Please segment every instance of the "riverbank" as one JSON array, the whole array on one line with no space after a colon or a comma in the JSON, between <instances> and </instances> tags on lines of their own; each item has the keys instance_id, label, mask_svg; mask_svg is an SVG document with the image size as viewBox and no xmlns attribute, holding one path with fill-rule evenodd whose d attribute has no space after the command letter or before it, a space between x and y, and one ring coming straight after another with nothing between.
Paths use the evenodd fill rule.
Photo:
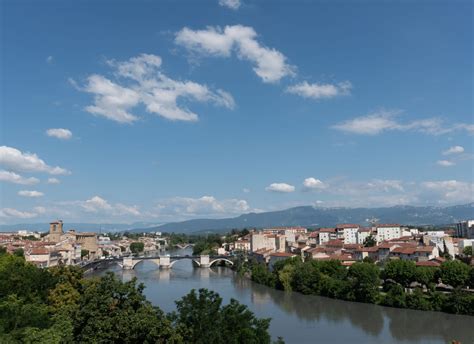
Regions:
<instances>
[{"instance_id":1,"label":"riverbank","mask_svg":"<svg viewBox=\"0 0 474 344\"><path fill-rule=\"evenodd\" d=\"M266 265L253 261L241 262L235 267L241 275L250 275L251 280L275 289L287 291L295 291L307 295L318 295L341 300L361 302L391 307L428 311L433 311L474 316L474 293L466 288L473 287L474 269L461 262L455 261L446 262L441 268L423 267L416 267L414 263L400 260L388 262L381 271L380 266L370 263L357 263L348 268L344 266L338 261L312 261L302 262L298 257L276 263L271 272ZM435 290L436 281L440 279L454 286L450 292L443 292Z\"/></svg>"}]
</instances>

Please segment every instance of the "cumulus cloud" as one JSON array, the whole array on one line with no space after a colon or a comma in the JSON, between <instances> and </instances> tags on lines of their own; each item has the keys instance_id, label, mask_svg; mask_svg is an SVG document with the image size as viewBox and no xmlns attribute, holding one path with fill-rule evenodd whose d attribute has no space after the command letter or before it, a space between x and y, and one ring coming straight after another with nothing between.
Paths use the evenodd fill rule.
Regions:
<instances>
[{"instance_id":1,"label":"cumulus cloud","mask_svg":"<svg viewBox=\"0 0 474 344\"><path fill-rule=\"evenodd\" d=\"M456 164L452 161L446 160L438 160L437 163L439 166L448 167L453 166Z\"/></svg>"},{"instance_id":2,"label":"cumulus cloud","mask_svg":"<svg viewBox=\"0 0 474 344\"><path fill-rule=\"evenodd\" d=\"M247 202L248 201L237 199L227 199L219 200L212 196L203 196L199 198L183 197L176 197L160 201L156 206L154 212L154 216L159 217L170 217L182 216L186 217L195 216L199 217L206 216L215 216L220 217L241 214L250 211L250 207Z\"/></svg>"},{"instance_id":3,"label":"cumulus cloud","mask_svg":"<svg viewBox=\"0 0 474 344\"><path fill-rule=\"evenodd\" d=\"M50 184L60 184L60 180L56 178L48 178L47 183Z\"/></svg>"},{"instance_id":4,"label":"cumulus cloud","mask_svg":"<svg viewBox=\"0 0 474 344\"><path fill-rule=\"evenodd\" d=\"M142 54L125 61L109 60L108 65L114 69L114 73L117 80L113 81L101 75L94 74L89 76L85 85L80 88L73 80L72 82L80 90L94 95L94 103L86 107L86 111L94 115L103 117L121 123L132 123L140 118L136 115L130 112L141 103L147 112L161 116L169 120L192 121L198 120L198 115L190 110L186 106L178 104L179 100L209 103L231 109L235 107L234 99L230 94L220 89L212 90L206 86L192 81L179 81L171 79L161 72L162 59L158 56L149 54Z\"/></svg>"},{"instance_id":5,"label":"cumulus cloud","mask_svg":"<svg viewBox=\"0 0 474 344\"><path fill-rule=\"evenodd\" d=\"M300 96L304 98L319 99L327 99L339 96L349 95L352 89L352 85L349 81L345 81L337 84L320 84L316 83L310 84L305 81L295 85L289 86L286 90L287 93L295 94Z\"/></svg>"},{"instance_id":6,"label":"cumulus cloud","mask_svg":"<svg viewBox=\"0 0 474 344\"><path fill-rule=\"evenodd\" d=\"M176 33L175 43L196 54L207 56L211 56L230 57L234 51L239 59L249 61L254 65L253 70L265 83L275 83L285 77L295 75L295 67L288 64L287 59L282 53L274 49L266 47L257 41L257 32L251 27L239 25L227 26L223 29L219 27L208 27L203 30L193 30L186 27Z\"/></svg>"},{"instance_id":7,"label":"cumulus cloud","mask_svg":"<svg viewBox=\"0 0 474 344\"><path fill-rule=\"evenodd\" d=\"M308 178L306 178L303 183L303 189L306 190L322 190L327 188L327 185L320 180L312 177Z\"/></svg>"},{"instance_id":8,"label":"cumulus cloud","mask_svg":"<svg viewBox=\"0 0 474 344\"><path fill-rule=\"evenodd\" d=\"M423 191L430 193L425 197L427 198L439 200L439 203L450 203L473 202L474 198L474 183L470 182L465 182L454 180L446 180L442 181L426 181L421 184Z\"/></svg>"},{"instance_id":9,"label":"cumulus cloud","mask_svg":"<svg viewBox=\"0 0 474 344\"><path fill-rule=\"evenodd\" d=\"M295 191L295 187L289 184L285 183L273 183L271 184L265 188L266 191L273 192L286 193L290 193Z\"/></svg>"},{"instance_id":10,"label":"cumulus cloud","mask_svg":"<svg viewBox=\"0 0 474 344\"><path fill-rule=\"evenodd\" d=\"M43 172L48 173L54 175L66 175L71 173L67 170L57 166L55 167L47 165L46 163L35 154L26 152L24 153L17 149L12 147L4 146L0 146L0 166L6 169L11 171L34 172Z\"/></svg>"},{"instance_id":11,"label":"cumulus cloud","mask_svg":"<svg viewBox=\"0 0 474 344\"><path fill-rule=\"evenodd\" d=\"M27 190L22 190L18 192L18 195L23 197L34 198L42 197L44 194L44 193L37 191L31 190L33 191Z\"/></svg>"},{"instance_id":12,"label":"cumulus cloud","mask_svg":"<svg viewBox=\"0 0 474 344\"><path fill-rule=\"evenodd\" d=\"M72 133L70 130L62 128L51 128L46 131L47 136L52 137L54 137L63 140L67 140L72 138Z\"/></svg>"},{"instance_id":13,"label":"cumulus cloud","mask_svg":"<svg viewBox=\"0 0 474 344\"><path fill-rule=\"evenodd\" d=\"M453 146L448 149L443 151L442 154L445 155L461 154L462 153L465 151L463 147L461 146Z\"/></svg>"},{"instance_id":14,"label":"cumulus cloud","mask_svg":"<svg viewBox=\"0 0 474 344\"><path fill-rule=\"evenodd\" d=\"M28 219L33 218L37 216L37 214L32 212L20 211L16 209L12 208L3 208L1 209L0 210L0 217L4 218L23 219Z\"/></svg>"},{"instance_id":15,"label":"cumulus cloud","mask_svg":"<svg viewBox=\"0 0 474 344\"><path fill-rule=\"evenodd\" d=\"M46 62L49 64L52 64L54 60L53 56L49 55L51 56L49 56L46 58Z\"/></svg>"},{"instance_id":16,"label":"cumulus cloud","mask_svg":"<svg viewBox=\"0 0 474 344\"><path fill-rule=\"evenodd\" d=\"M440 118L430 118L412 121L406 123L402 123L395 118L402 112L398 110L380 110L380 111L364 116L354 118L335 125L331 128L350 133L364 135L376 135L388 131L411 131L434 135L440 135L454 132L455 131L466 131L469 133L474 133L474 129L466 124L457 124L451 125L445 124Z\"/></svg>"},{"instance_id":17,"label":"cumulus cloud","mask_svg":"<svg viewBox=\"0 0 474 344\"><path fill-rule=\"evenodd\" d=\"M27 178L13 172L2 170L0 170L0 181L17 184L24 185L33 185L39 183L39 179L33 177L29 177Z\"/></svg>"},{"instance_id":18,"label":"cumulus cloud","mask_svg":"<svg viewBox=\"0 0 474 344\"><path fill-rule=\"evenodd\" d=\"M140 216L141 214L138 206L132 205L127 205L120 203L112 204L105 199L99 196L95 196L85 201L81 201L77 202L86 212L93 213L101 213L116 216Z\"/></svg>"},{"instance_id":19,"label":"cumulus cloud","mask_svg":"<svg viewBox=\"0 0 474 344\"><path fill-rule=\"evenodd\" d=\"M241 4L240 0L219 0L219 5L233 10L237 10L240 8Z\"/></svg>"}]
</instances>

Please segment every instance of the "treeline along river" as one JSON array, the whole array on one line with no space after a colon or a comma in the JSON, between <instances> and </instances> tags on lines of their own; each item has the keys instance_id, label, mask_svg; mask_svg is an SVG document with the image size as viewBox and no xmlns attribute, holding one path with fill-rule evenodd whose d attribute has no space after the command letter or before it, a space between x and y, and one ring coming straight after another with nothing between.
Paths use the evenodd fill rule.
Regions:
<instances>
[{"instance_id":1,"label":"treeline along river","mask_svg":"<svg viewBox=\"0 0 474 344\"><path fill-rule=\"evenodd\" d=\"M270 332L275 340L280 335L288 343L448 343L454 339L467 344L474 343L474 317L448 314L439 312L429 312L392 308L360 303L336 300L323 297L303 295L298 293L289 293L269 288L241 277L236 273L227 267L193 268L191 260L183 260L174 264L172 269L160 271L154 263L145 261L137 265L134 270L123 270L118 266L95 272L91 275L100 275L112 270L125 281L135 277L146 286L145 295L151 302L167 312L173 311L175 307L174 300L178 300L192 289L206 288L218 292L226 302L233 298L246 305L259 317L272 318ZM191 254L191 250L182 250L172 253L182 255Z\"/></svg>"}]
</instances>

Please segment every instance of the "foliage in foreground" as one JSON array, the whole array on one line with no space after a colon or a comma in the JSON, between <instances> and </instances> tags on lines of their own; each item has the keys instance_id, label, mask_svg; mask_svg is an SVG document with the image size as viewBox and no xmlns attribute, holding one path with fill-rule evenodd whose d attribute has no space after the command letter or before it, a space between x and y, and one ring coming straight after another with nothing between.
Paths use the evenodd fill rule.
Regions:
<instances>
[{"instance_id":1,"label":"foliage in foreground","mask_svg":"<svg viewBox=\"0 0 474 344\"><path fill-rule=\"evenodd\" d=\"M100 278L84 279L81 268L73 267L60 267L48 269L40 269L26 262L24 258L6 254L0 254L0 343L175 343L271 343L268 331L270 319L259 319L245 306L232 299L228 305L222 305L222 298L216 293L202 288L197 292L193 290L177 302L177 311L170 314L166 314L146 300L143 292L144 286L133 279L128 282L121 282L112 273Z\"/></svg>"},{"instance_id":2,"label":"foliage in foreground","mask_svg":"<svg viewBox=\"0 0 474 344\"><path fill-rule=\"evenodd\" d=\"M265 265L254 262L249 264L252 280L258 283L282 290L300 292L304 294L310 294L345 300L379 304L392 307L406 308L422 310L442 311L448 313L474 315L474 294L462 289L468 288L474 288L474 268L460 261L445 261L440 268L428 267L417 267L413 261L394 260L389 262L381 269L376 265L368 262L358 262L347 268L336 260L322 261L310 260L302 262L299 256L275 263L271 272ZM439 280L455 288L452 293L443 293L435 290L434 286ZM408 289L413 282L417 283L415 287ZM422 285L427 290L423 293Z\"/></svg>"}]
</instances>

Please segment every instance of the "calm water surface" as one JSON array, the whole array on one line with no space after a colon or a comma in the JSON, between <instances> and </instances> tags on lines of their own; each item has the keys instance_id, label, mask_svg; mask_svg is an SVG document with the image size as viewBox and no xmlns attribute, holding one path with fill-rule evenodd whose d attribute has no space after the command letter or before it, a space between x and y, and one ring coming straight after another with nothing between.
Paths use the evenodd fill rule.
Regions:
<instances>
[{"instance_id":1,"label":"calm water surface","mask_svg":"<svg viewBox=\"0 0 474 344\"><path fill-rule=\"evenodd\" d=\"M452 315L436 312L425 312L384 307L336 300L315 296L308 296L295 293L287 293L269 288L239 277L231 270L225 267L205 268L194 268L190 260L183 260L174 264L171 270L159 270L154 263L147 261L138 264L134 270L122 270L117 265L93 274L100 275L112 270L125 281L135 277L146 286L145 294L151 302L167 312L175 310L174 301L182 297L192 289L206 288L218 292L226 303L233 298L246 305L259 317L272 317L270 332L274 338L282 336L287 343L448 343L453 339L469 344L474 343L474 317ZM188 250L177 253L189 254Z\"/></svg>"}]
</instances>

